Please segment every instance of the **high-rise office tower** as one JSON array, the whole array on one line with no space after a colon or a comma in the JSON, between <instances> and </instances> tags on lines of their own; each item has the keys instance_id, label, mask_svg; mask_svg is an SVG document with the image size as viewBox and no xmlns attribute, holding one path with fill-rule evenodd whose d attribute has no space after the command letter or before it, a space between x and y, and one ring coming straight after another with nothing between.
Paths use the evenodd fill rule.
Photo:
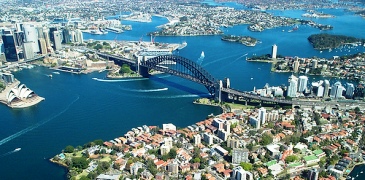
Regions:
<instances>
[{"instance_id":1,"label":"high-rise office tower","mask_svg":"<svg viewBox=\"0 0 365 180\"><path fill-rule=\"evenodd\" d=\"M293 64L293 68L295 74L296 73L299 71L299 66L300 64L298 60L295 60Z\"/></svg>"},{"instance_id":2,"label":"high-rise office tower","mask_svg":"<svg viewBox=\"0 0 365 180\"><path fill-rule=\"evenodd\" d=\"M26 60L34 58L34 56L33 43L31 42L24 42L23 45L23 49L25 61Z\"/></svg>"},{"instance_id":3,"label":"high-rise office tower","mask_svg":"<svg viewBox=\"0 0 365 180\"><path fill-rule=\"evenodd\" d=\"M64 28L62 31L63 39L62 43L65 43L66 44L71 42L70 31L68 28Z\"/></svg>"},{"instance_id":4,"label":"high-rise office tower","mask_svg":"<svg viewBox=\"0 0 365 180\"><path fill-rule=\"evenodd\" d=\"M331 88L330 97L333 98L341 98L342 96L342 94L345 89L340 82L336 82Z\"/></svg>"},{"instance_id":5,"label":"high-rise office tower","mask_svg":"<svg viewBox=\"0 0 365 180\"><path fill-rule=\"evenodd\" d=\"M277 47L275 43L272 47L272 52L271 56L272 54L272 59L276 59L277 53Z\"/></svg>"},{"instance_id":6,"label":"high-rise office tower","mask_svg":"<svg viewBox=\"0 0 365 180\"><path fill-rule=\"evenodd\" d=\"M47 54L47 47L46 42L44 38L39 38L38 40L40 52L42 54Z\"/></svg>"},{"instance_id":7,"label":"high-rise office tower","mask_svg":"<svg viewBox=\"0 0 365 180\"><path fill-rule=\"evenodd\" d=\"M2 39L4 47L4 52L6 59L6 61L10 62L13 61L18 61L19 59L18 53L15 40L15 36L12 34L3 34L2 37Z\"/></svg>"},{"instance_id":8,"label":"high-rise office tower","mask_svg":"<svg viewBox=\"0 0 365 180\"><path fill-rule=\"evenodd\" d=\"M298 92L302 92L301 93L306 90L308 81L308 77L306 76L299 76L299 83Z\"/></svg>"},{"instance_id":9,"label":"high-rise office tower","mask_svg":"<svg viewBox=\"0 0 365 180\"><path fill-rule=\"evenodd\" d=\"M27 24L23 27L24 29L25 41L29 43L31 43L32 47L34 53L38 53L40 50L39 51L38 36L38 32L35 26L31 24Z\"/></svg>"},{"instance_id":10,"label":"high-rise office tower","mask_svg":"<svg viewBox=\"0 0 365 180\"><path fill-rule=\"evenodd\" d=\"M55 50L59 50L62 49L62 43L61 45L62 39L62 32L58 31L54 31L53 34L54 44L54 48Z\"/></svg>"},{"instance_id":11,"label":"high-rise office tower","mask_svg":"<svg viewBox=\"0 0 365 180\"><path fill-rule=\"evenodd\" d=\"M76 29L78 30L75 30L75 35L76 39L75 39L77 43L83 43L83 35L81 30L80 29Z\"/></svg>"}]
</instances>

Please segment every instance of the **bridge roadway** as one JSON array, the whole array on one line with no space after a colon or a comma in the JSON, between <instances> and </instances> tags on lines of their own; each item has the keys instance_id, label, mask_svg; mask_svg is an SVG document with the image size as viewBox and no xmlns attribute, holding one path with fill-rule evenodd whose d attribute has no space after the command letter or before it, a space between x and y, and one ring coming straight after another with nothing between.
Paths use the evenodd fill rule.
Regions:
<instances>
[{"instance_id":1,"label":"bridge roadway","mask_svg":"<svg viewBox=\"0 0 365 180\"><path fill-rule=\"evenodd\" d=\"M40 59L45 57L45 55L39 55L41 56L37 56L33 58L29 59L19 62L20 61L14 62L15 63L17 63L19 65L30 62ZM8 68L8 67L13 65L13 63L11 65L4 65L0 66L0 69L4 69Z\"/></svg>"},{"instance_id":2,"label":"bridge roadway","mask_svg":"<svg viewBox=\"0 0 365 180\"><path fill-rule=\"evenodd\" d=\"M95 53L100 56L104 56L109 58L113 58L127 63L132 64L136 64L137 62L137 61L130 59L114 55L108 54L107 54L93 50L89 50L91 49L88 50L95 52Z\"/></svg>"},{"instance_id":3,"label":"bridge roadway","mask_svg":"<svg viewBox=\"0 0 365 180\"><path fill-rule=\"evenodd\" d=\"M263 101L274 102L280 104L285 104L292 105L293 103L293 101L289 100L266 97L263 97L258 95L252 94L245 92L240 91L229 88L222 88L221 91L224 92L247 98L252 99Z\"/></svg>"}]
</instances>

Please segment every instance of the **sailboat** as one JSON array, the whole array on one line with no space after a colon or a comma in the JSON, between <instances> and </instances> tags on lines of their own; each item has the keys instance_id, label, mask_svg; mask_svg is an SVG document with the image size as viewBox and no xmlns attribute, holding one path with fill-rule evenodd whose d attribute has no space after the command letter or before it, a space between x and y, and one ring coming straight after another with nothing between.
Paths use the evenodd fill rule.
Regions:
<instances>
[{"instance_id":1,"label":"sailboat","mask_svg":"<svg viewBox=\"0 0 365 180\"><path fill-rule=\"evenodd\" d=\"M205 56L204 51L202 51L200 58L204 58Z\"/></svg>"}]
</instances>

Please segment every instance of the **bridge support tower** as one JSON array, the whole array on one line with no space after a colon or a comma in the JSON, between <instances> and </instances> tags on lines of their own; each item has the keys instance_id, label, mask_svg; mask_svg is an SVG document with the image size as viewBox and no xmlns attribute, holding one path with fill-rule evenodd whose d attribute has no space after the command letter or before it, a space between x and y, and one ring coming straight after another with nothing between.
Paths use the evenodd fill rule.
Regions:
<instances>
[{"instance_id":1,"label":"bridge support tower","mask_svg":"<svg viewBox=\"0 0 365 180\"><path fill-rule=\"evenodd\" d=\"M228 96L229 94L225 92L220 91L223 89L221 88L230 88L230 82L229 78L225 78L222 82L222 80L219 81L218 94L217 92L218 96L218 100L219 102L223 102L227 101L229 97Z\"/></svg>"}]
</instances>

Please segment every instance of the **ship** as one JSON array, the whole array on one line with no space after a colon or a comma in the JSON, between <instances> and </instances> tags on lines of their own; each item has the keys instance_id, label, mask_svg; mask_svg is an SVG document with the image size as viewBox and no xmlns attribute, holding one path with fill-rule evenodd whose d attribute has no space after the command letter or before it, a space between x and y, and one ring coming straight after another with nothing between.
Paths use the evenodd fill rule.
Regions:
<instances>
[{"instance_id":1,"label":"ship","mask_svg":"<svg viewBox=\"0 0 365 180\"><path fill-rule=\"evenodd\" d=\"M21 150L21 148L17 148L13 151L16 152Z\"/></svg>"},{"instance_id":2,"label":"ship","mask_svg":"<svg viewBox=\"0 0 365 180\"><path fill-rule=\"evenodd\" d=\"M204 58L205 56L204 51L202 51L200 58Z\"/></svg>"},{"instance_id":3,"label":"ship","mask_svg":"<svg viewBox=\"0 0 365 180\"><path fill-rule=\"evenodd\" d=\"M187 46L187 42L183 42L183 43L179 45L178 50L180 50L186 47Z\"/></svg>"},{"instance_id":4,"label":"ship","mask_svg":"<svg viewBox=\"0 0 365 180\"><path fill-rule=\"evenodd\" d=\"M103 34L103 33L97 30L91 30L90 33L93 34L99 35Z\"/></svg>"}]
</instances>

